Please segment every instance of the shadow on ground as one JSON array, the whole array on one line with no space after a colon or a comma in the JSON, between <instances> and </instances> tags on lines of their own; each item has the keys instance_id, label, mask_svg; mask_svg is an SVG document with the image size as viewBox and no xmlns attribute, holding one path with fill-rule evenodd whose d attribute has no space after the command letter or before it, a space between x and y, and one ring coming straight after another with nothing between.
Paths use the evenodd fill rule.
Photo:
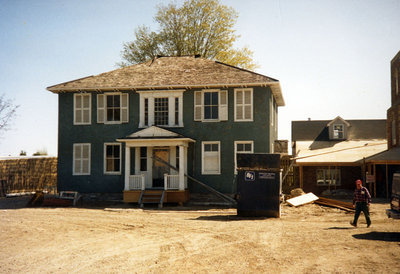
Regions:
<instances>
[{"instance_id":1,"label":"shadow on ground","mask_svg":"<svg viewBox=\"0 0 400 274\"><path fill-rule=\"evenodd\" d=\"M325 229L327 230L342 230L355 229L352 227L331 227L329 228Z\"/></svg>"},{"instance_id":2,"label":"shadow on ground","mask_svg":"<svg viewBox=\"0 0 400 274\"><path fill-rule=\"evenodd\" d=\"M194 220L215 221L220 221L224 222L231 221L235 221L254 220L261 220L270 219L270 217L243 217L236 215L215 215L211 216L201 216L197 218L191 219Z\"/></svg>"},{"instance_id":3,"label":"shadow on ground","mask_svg":"<svg viewBox=\"0 0 400 274\"><path fill-rule=\"evenodd\" d=\"M373 231L375 232L370 232L362 234L356 234L352 235L354 238L364 240L387 241L385 242L400 242L400 232L377 232Z\"/></svg>"}]
</instances>

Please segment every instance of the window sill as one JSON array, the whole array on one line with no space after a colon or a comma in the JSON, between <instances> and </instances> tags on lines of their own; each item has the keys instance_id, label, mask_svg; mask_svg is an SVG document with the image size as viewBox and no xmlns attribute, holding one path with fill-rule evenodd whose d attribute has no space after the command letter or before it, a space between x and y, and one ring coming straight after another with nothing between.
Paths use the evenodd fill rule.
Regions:
<instances>
[{"instance_id":1,"label":"window sill","mask_svg":"<svg viewBox=\"0 0 400 274\"><path fill-rule=\"evenodd\" d=\"M121 175L121 172L104 172L104 175Z\"/></svg>"},{"instance_id":2,"label":"window sill","mask_svg":"<svg viewBox=\"0 0 400 274\"><path fill-rule=\"evenodd\" d=\"M139 125L138 129L139 128L143 128L141 129L152 127L150 126L155 126L161 128L184 128L184 126L182 125L170 125L172 126L168 125L146 125L148 126L143 125Z\"/></svg>"},{"instance_id":3,"label":"window sill","mask_svg":"<svg viewBox=\"0 0 400 274\"><path fill-rule=\"evenodd\" d=\"M201 175L221 175L221 173L205 173L203 171Z\"/></svg>"}]
</instances>

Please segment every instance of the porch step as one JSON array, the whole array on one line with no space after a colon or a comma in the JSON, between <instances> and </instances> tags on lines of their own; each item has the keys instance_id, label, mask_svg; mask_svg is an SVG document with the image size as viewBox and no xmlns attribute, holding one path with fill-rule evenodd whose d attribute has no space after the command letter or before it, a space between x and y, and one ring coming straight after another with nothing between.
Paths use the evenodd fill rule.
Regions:
<instances>
[{"instance_id":1,"label":"porch step","mask_svg":"<svg viewBox=\"0 0 400 274\"><path fill-rule=\"evenodd\" d=\"M144 206L144 204L158 204L158 207L161 208L163 207L163 203L165 192L164 190L143 190L141 193L140 197L138 202L141 208L145 207Z\"/></svg>"}]
</instances>

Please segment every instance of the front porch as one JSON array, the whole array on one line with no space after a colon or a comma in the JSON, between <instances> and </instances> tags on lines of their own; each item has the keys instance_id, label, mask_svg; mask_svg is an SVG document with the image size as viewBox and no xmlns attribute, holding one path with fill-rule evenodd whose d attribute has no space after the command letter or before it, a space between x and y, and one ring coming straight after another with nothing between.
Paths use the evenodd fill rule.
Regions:
<instances>
[{"instance_id":1,"label":"front porch","mask_svg":"<svg viewBox=\"0 0 400 274\"><path fill-rule=\"evenodd\" d=\"M163 187L146 188L145 178L145 174L141 174L137 175L130 175L129 177L128 188L125 189L123 193L123 201L126 203L140 203L141 197L144 192L152 194L153 193L160 193L160 191L164 191L163 203L183 203L188 201L190 197L189 191L187 189L187 180L184 181L184 188L182 191L179 186L180 180L179 175L174 175L164 174L164 183Z\"/></svg>"},{"instance_id":2,"label":"front porch","mask_svg":"<svg viewBox=\"0 0 400 274\"><path fill-rule=\"evenodd\" d=\"M162 202L171 203L182 203L189 200L189 192L187 189L187 178L184 173L187 173L187 158L189 142L195 141L165 129L153 126L132 134L123 139L117 140L125 143L125 184L123 196L124 202L131 203L141 203L141 199L145 193L157 192L162 194Z\"/></svg>"}]
</instances>

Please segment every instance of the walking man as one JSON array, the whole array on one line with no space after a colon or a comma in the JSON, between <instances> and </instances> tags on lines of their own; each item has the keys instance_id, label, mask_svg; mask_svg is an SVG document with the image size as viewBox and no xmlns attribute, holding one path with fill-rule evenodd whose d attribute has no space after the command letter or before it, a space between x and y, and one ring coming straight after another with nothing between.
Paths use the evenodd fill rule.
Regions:
<instances>
[{"instance_id":1,"label":"walking man","mask_svg":"<svg viewBox=\"0 0 400 274\"><path fill-rule=\"evenodd\" d=\"M371 224L371 222L369 214L369 209L371 201L371 197L369 192L368 189L362 186L362 181L360 180L356 180L355 185L356 183L356 188L354 192L353 201L353 208L355 208L355 211L354 220L350 222L351 226L357 227L357 222L361 211L363 212L366 220L367 226L368 228Z\"/></svg>"}]
</instances>

